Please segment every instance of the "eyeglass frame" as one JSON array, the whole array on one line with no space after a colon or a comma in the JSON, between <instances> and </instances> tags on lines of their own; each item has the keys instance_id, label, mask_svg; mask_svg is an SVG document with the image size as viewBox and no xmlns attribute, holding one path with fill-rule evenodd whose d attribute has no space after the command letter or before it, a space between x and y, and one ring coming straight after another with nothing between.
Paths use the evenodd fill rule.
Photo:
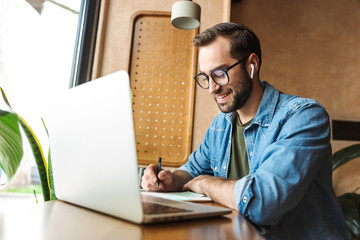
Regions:
<instances>
[{"instance_id":1,"label":"eyeglass frame","mask_svg":"<svg viewBox=\"0 0 360 240\"><path fill-rule=\"evenodd\" d=\"M239 64L246 60L250 57L250 55L246 57L232 65L226 68L222 68L216 69L210 72L210 76L214 83L220 86L224 86L228 84L230 81L230 80L229 76L227 72L234 67ZM196 82L201 88L205 89L209 89L210 85L210 82L209 75L206 74L201 72L202 73L200 73L193 77ZM227 82L224 84L220 84L215 81L212 75L213 71L214 72L219 70L222 70L227 78ZM206 88L201 86L197 79L199 75L205 76L209 83L209 86Z\"/></svg>"}]
</instances>

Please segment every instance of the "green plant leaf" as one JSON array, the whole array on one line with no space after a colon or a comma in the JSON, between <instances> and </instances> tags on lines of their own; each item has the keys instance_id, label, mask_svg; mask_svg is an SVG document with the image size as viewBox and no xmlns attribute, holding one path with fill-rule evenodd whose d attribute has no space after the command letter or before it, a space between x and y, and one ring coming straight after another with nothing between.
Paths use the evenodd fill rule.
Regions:
<instances>
[{"instance_id":1,"label":"green plant leaf","mask_svg":"<svg viewBox=\"0 0 360 240\"><path fill-rule=\"evenodd\" d=\"M352 200L358 209L360 215L360 194L358 194L354 192L351 193L346 193L338 197L339 200L344 199L348 199Z\"/></svg>"},{"instance_id":2,"label":"green plant leaf","mask_svg":"<svg viewBox=\"0 0 360 240\"><path fill-rule=\"evenodd\" d=\"M49 146L48 157L48 169L47 167L49 185L50 191L50 200L55 200L57 199L55 193L53 177L52 169L52 165L51 156L50 148ZM45 130L49 138L49 136L48 130L45 123L43 119L41 119L43 124Z\"/></svg>"},{"instance_id":3,"label":"green plant leaf","mask_svg":"<svg viewBox=\"0 0 360 240\"><path fill-rule=\"evenodd\" d=\"M332 167L333 171L334 170L339 167L346 163L355 158L360 157L360 144L357 144L350 146L340 150L333 154Z\"/></svg>"},{"instance_id":4,"label":"green plant leaf","mask_svg":"<svg viewBox=\"0 0 360 240\"><path fill-rule=\"evenodd\" d=\"M4 171L8 179L12 178L16 172L20 164L21 160L23 156L23 151L22 140L19 128L19 119L17 115L13 113L1 110L0 111L0 166Z\"/></svg>"},{"instance_id":5,"label":"green plant leaf","mask_svg":"<svg viewBox=\"0 0 360 240\"><path fill-rule=\"evenodd\" d=\"M360 233L360 220L359 211L356 205L352 199L348 198L340 198L339 200L341 208L343 212L346 226L351 236L351 239L359 239Z\"/></svg>"},{"instance_id":6,"label":"green plant leaf","mask_svg":"<svg viewBox=\"0 0 360 240\"><path fill-rule=\"evenodd\" d=\"M50 195L50 200L56 200L57 198L55 194L54 184L53 177L52 168L52 164L50 150L49 148L48 161L48 171L49 179Z\"/></svg>"},{"instance_id":7,"label":"green plant leaf","mask_svg":"<svg viewBox=\"0 0 360 240\"><path fill-rule=\"evenodd\" d=\"M11 110L11 106L9 102L3 89L0 87L0 91L3 99L4 101L7 105L7 107L8 105Z\"/></svg>"},{"instance_id":8,"label":"green plant leaf","mask_svg":"<svg viewBox=\"0 0 360 240\"><path fill-rule=\"evenodd\" d=\"M26 122L25 120L20 117L19 116L20 125L21 125L30 144L34 156L38 171L42 188L44 201L49 201L50 199L50 190L47 171L47 163L45 158L43 152L40 142L31 128Z\"/></svg>"},{"instance_id":9,"label":"green plant leaf","mask_svg":"<svg viewBox=\"0 0 360 240\"><path fill-rule=\"evenodd\" d=\"M40 142L31 128L27 123L22 117L12 110L11 106L7 98L4 90L0 87L1 96L11 112L12 113L6 112L2 113L4 116L8 114L14 116L11 122L12 124L12 128L17 127L17 130L19 130L19 123L24 131L27 138L30 144L35 160L39 174L42 188L44 201L50 200L50 189L48 180L47 167L47 163L45 158L43 152ZM12 165L15 160L13 160L12 151L7 151L2 154L4 158L3 161L6 166L10 164ZM6 135L6 129L4 130L0 128L0 133L4 135L4 142L12 140L10 135ZM21 146L21 157L23 153L22 146ZM21 141L21 136L19 132L20 139ZM18 166L16 166L15 173Z\"/></svg>"}]
</instances>

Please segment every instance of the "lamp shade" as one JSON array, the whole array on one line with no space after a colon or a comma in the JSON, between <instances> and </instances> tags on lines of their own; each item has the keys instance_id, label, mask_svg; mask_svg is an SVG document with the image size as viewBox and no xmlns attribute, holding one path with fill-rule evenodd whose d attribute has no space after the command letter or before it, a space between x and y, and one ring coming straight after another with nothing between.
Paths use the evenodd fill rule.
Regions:
<instances>
[{"instance_id":1,"label":"lamp shade","mask_svg":"<svg viewBox=\"0 0 360 240\"><path fill-rule=\"evenodd\" d=\"M200 23L200 14L201 10L200 6L196 3L191 1L178 1L173 4L172 7L171 22L174 27L185 30L189 30L194 29L199 27Z\"/></svg>"}]
</instances>

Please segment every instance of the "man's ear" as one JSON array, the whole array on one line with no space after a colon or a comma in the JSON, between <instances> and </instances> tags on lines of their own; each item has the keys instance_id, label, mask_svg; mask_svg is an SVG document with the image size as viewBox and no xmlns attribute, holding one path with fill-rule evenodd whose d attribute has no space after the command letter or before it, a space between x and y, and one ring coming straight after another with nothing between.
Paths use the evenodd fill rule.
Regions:
<instances>
[{"instance_id":1,"label":"man's ear","mask_svg":"<svg viewBox=\"0 0 360 240\"><path fill-rule=\"evenodd\" d=\"M258 69L259 65L259 59L257 55L253 53L249 56L249 61L251 69L248 69L249 72L250 70L249 76L250 74L250 78L253 79L255 72L256 72L260 69Z\"/></svg>"}]
</instances>

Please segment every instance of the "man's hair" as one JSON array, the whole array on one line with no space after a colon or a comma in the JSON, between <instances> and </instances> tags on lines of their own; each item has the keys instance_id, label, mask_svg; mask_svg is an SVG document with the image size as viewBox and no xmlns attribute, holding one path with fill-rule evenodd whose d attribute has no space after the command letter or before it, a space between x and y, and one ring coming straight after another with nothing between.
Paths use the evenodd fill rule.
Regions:
<instances>
[{"instance_id":1,"label":"man's hair","mask_svg":"<svg viewBox=\"0 0 360 240\"><path fill-rule=\"evenodd\" d=\"M220 23L204 31L196 36L193 41L193 45L200 47L209 44L215 40L218 36L227 37L230 41L230 56L235 59L240 60L254 52L259 58L259 69L262 61L261 56L261 51L260 42L258 38L254 32L244 25L231 22L223 22L225 23Z\"/></svg>"}]
</instances>

